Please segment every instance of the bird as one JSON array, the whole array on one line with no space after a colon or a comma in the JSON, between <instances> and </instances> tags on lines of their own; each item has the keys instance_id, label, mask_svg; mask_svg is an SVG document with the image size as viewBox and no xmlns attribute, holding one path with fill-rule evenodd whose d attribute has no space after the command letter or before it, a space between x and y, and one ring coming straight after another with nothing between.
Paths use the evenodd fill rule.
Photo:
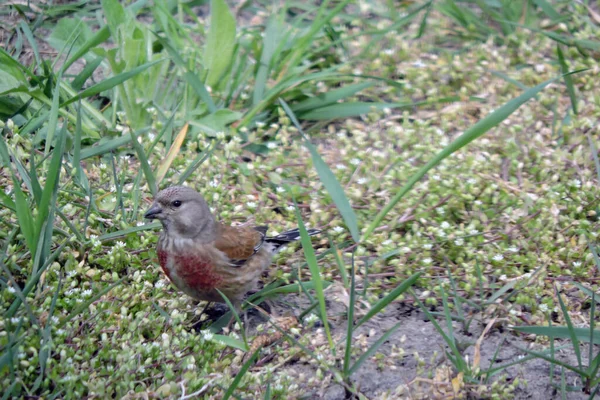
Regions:
<instances>
[{"instance_id":1,"label":"bird","mask_svg":"<svg viewBox=\"0 0 600 400\"><path fill-rule=\"evenodd\" d=\"M144 215L145 219L159 220L163 228L157 243L157 254L159 263L168 279L181 291L196 300L209 302L206 307L212 302L225 303L221 293L227 296L236 311L240 311L244 295L254 289L261 274L271 264L273 255L284 246L299 239L300 233L299 229L289 230L273 237L267 236L267 226L231 226L217 221L202 195L192 188L184 186L171 186L157 193L151 206ZM321 232L317 229L308 229L307 233L311 236Z\"/></svg>"}]
</instances>

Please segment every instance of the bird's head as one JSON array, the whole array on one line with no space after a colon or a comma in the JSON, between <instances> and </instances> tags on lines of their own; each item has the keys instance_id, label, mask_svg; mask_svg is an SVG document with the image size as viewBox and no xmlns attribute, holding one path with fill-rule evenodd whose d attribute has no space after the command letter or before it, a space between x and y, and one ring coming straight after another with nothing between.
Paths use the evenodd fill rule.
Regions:
<instances>
[{"instance_id":1,"label":"bird's head","mask_svg":"<svg viewBox=\"0 0 600 400\"><path fill-rule=\"evenodd\" d=\"M197 192L190 188L182 186L172 186L161 191L157 194L151 207L143 216L148 219L158 219L162 224L167 234L175 238L193 238L208 242L214 240L215 222L214 218L204 198Z\"/></svg>"}]
</instances>

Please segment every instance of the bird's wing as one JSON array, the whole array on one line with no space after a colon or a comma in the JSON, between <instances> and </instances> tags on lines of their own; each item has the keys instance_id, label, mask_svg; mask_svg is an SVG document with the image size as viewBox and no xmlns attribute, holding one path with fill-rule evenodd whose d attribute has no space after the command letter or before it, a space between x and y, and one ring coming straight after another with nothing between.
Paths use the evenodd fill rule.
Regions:
<instances>
[{"instance_id":1,"label":"bird's wing","mask_svg":"<svg viewBox=\"0 0 600 400\"><path fill-rule=\"evenodd\" d=\"M219 224L217 232L217 237L213 245L230 259L230 263L235 266L240 266L244 264L246 260L256 253L262 246L265 240L267 227L235 227Z\"/></svg>"}]
</instances>

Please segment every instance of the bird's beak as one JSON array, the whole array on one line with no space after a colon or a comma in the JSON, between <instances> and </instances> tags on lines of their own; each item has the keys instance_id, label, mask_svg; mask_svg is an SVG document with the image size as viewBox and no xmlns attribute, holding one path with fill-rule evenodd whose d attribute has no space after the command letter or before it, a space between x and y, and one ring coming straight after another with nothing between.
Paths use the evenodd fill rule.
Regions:
<instances>
[{"instance_id":1,"label":"bird's beak","mask_svg":"<svg viewBox=\"0 0 600 400\"><path fill-rule=\"evenodd\" d=\"M160 206L156 204L153 204L151 208L143 215L147 219L158 219L160 214L162 213L162 210Z\"/></svg>"}]
</instances>

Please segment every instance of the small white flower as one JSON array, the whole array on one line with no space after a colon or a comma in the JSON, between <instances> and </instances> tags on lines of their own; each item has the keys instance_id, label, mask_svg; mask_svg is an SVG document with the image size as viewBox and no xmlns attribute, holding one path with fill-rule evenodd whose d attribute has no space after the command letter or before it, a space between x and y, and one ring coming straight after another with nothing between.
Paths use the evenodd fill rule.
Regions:
<instances>
[{"instance_id":1,"label":"small white flower","mask_svg":"<svg viewBox=\"0 0 600 400\"><path fill-rule=\"evenodd\" d=\"M139 222L137 222L136 225L138 227L144 226L145 224L145 222L141 221Z\"/></svg>"},{"instance_id":2,"label":"small white flower","mask_svg":"<svg viewBox=\"0 0 600 400\"><path fill-rule=\"evenodd\" d=\"M426 258L422 260L422 263L427 265L431 264L433 260L430 258Z\"/></svg>"},{"instance_id":3,"label":"small white flower","mask_svg":"<svg viewBox=\"0 0 600 400\"><path fill-rule=\"evenodd\" d=\"M517 310L513 309L512 308L509 312L511 315L516 316L520 313Z\"/></svg>"},{"instance_id":4,"label":"small white flower","mask_svg":"<svg viewBox=\"0 0 600 400\"><path fill-rule=\"evenodd\" d=\"M288 205L290 206L286 206L286 210L289 211L294 211L295 209L296 208L292 205Z\"/></svg>"},{"instance_id":5,"label":"small white flower","mask_svg":"<svg viewBox=\"0 0 600 400\"><path fill-rule=\"evenodd\" d=\"M495 261L502 261L504 258L502 254L499 254L495 255L492 259Z\"/></svg>"},{"instance_id":6,"label":"small white flower","mask_svg":"<svg viewBox=\"0 0 600 400\"><path fill-rule=\"evenodd\" d=\"M440 227L443 229L447 229L451 227L451 225L446 221L445 221L441 223Z\"/></svg>"},{"instance_id":7,"label":"small white flower","mask_svg":"<svg viewBox=\"0 0 600 400\"><path fill-rule=\"evenodd\" d=\"M90 296L92 295L92 291L91 289L87 289L83 291L82 290L82 295L86 297Z\"/></svg>"},{"instance_id":8,"label":"small white flower","mask_svg":"<svg viewBox=\"0 0 600 400\"><path fill-rule=\"evenodd\" d=\"M339 132L338 131L337 136L338 138L342 139L346 137L346 133L343 131Z\"/></svg>"},{"instance_id":9,"label":"small white flower","mask_svg":"<svg viewBox=\"0 0 600 400\"><path fill-rule=\"evenodd\" d=\"M20 317L12 317L11 320L12 323L16 325L16 324L20 323L21 319Z\"/></svg>"},{"instance_id":10,"label":"small white flower","mask_svg":"<svg viewBox=\"0 0 600 400\"><path fill-rule=\"evenodd\" d=\"M123 248L127 247L126 246L126 244L122 241L118 241L116 242L114 247L118 249Z\"/></svg>"},{"instance_id":11,"label":"small white flower","mask_svg":"<svg viewBox=\"0 0 600 400\"><path fill-rule=\"evenodd\" d=\"M333 228L334 232L339 233L343 232L345 229L343 227L337 226Z\"/></svg>"},{"instance_id":12,"label":"small white flower","mask_svg":"<svg viewBox=\"0 0 600 400\"><path fill-rule=\"evenodd\" d=\"M337 164L336 167L336 169L341 170L345 170L347 167L345 165L341 164Z\"/></svg>"},{"instance_id":13,"label":"small white flower","mask_svg":"<svg viewBox=\"0 0 600 400\"><path fill-rule=\"evenodd\" d=\"M382 245L384 245L384 246L392 244L394 242L390 239L388 239L384 241L383 240Z\"/></svg>"},{"instance_id":14,"label":"small white flower","mask_svg":"<svg viewBox=\"0 0 600 400\"><path fill-rule=\"evenodd\" d=\"M221 131L220 131L216 133L216 138L220 140L224 140L226 135L225 136L225 132Z\"/></svg>"},{"instance_id":15,"label":"small white flower","mask_svg":"<svg viewBox=\"0 0 600 400\"><path fill-rule=\"evenodd\" d=\"M479 231L476 229L471 229L469 232L470 235L475 235L479 234Z\"/></svg>"},{"instance_id":16,"label":"small white flower","mask_svg":"<svg viewBox=\"0 0 600 400\"><path fill-rule=\"evenodd\" d=\"M246 203L249 208L255 208L257 207L257 203L255 202L249 201L251 202L248 202Z\"/></svg>"},{"instance_id":17,"label":"small white flower","mask_svg":"<svg viewBox=\"0 0 600 400\"><path fill-rule=\"evenodd\" d=\"M539 310L544 313L548 312L548 307L547 305L542 303L542 304L539 305Z\"/></svg>"},{"instance_id":18,"label":"small white flower","mask_svg":"<svg viewBox=\"0 0 600 400\"><path fill-rule=\"evenodd\" d=\"M163 280L161 280L157 281L154 285L154 287L160 289L166 286L165 285L165 284Z\"/></svg>"},{"instance_id":19,"label":"small white flower","mask_svg":"<svg viewBox=\"0 0 600 400\"><path fill-rule=\"evenodd\" d=\"M16 293L16 289L14 287L10 286L7 287L8 292L12 294Z\"/></svg>"},{"instance_id":20,"label":"small white flower","mask_svg":"<svg viewBox=\"0 0 600 400\"><path fill-rule=\"evenodd\" d=\"M476 205L482 205L482 201L478 200L475 200L474 203Z\"/></svg>"},{"instance_id":21,"label":"small white flower","mask_svg":"<svg viewBox=\"0 0 600 400\"><path fill-rule=\"evenodd\" d=\"M78 271L72 270L67 273L67 277L71 278L75 276L76 274L77 276L77 272Z\"/></svg>"},{"instance_id":22,"label":"small white flower","mask_svg":"<svg viewBox=\"0 0 600 400\"><path fill-rule=\"evenodd\" d=\"M467 181L467 183L472 185L477 183L477 180L473 178L468 178L470 179L467 179L466 183Z\"/></svg>"},{"instance_id":23,"label":"small white flower","mask_svg":"<svg viewBox=\"0 0 600 400\"><path fill-rule=\"evenodd\" d=\"M507 250L511 252L516 253L519 251L519 248L515 246L512 246L507 249Z\"/></svg>"},{"instance_id":24,"label":"small white flower","mask_svg":"<svg viewBox=\"0 0 600 400\"><path fill-rule=\"evenodd\" d=\"M266 124L263 122L259 122L261 121L257 122L256 121L256 126L259 128L264 128Z\"/></svg>"},{"instance_id":25,"label":"small white flower","mask_svg":"<svg viewBox=\"0 0 600 400\"><path fill-rule=\"evenodd\" d=\"M458 238L453 242L458 246L462 246L464 243L464 239L462 238Z\"/></svg>"},{"instance_id":26,"label":"small white flower","mask_svg":"<svg viewBox=\"0 0 600 400\"><path fill-rule=\"evenodd\" d=\"M352 165L356 166L360 164L361 160L357 158L353 158L350 162Z\"/></svg>"},{"instance_id":27,"label":"small white flower","mask_svg":"<svg viewBox=\"0 0 600 400\"><path fill-rule=\"evenodd\" d=\"M305 320L308 324L313 323L319 320L319 317L313 313L311 313Z\"/></svg>"},{"instance_id":28,"label":"small white flower","mask_svg":"<svg viewBox=\"0 0 600 400\"><path fill-rule=\"evenodd\" d=\"M218 187L218 181L215 179L213 179L209 184L210 186L214 188Z\"/></svg>"},{"instance_id":29,"label":"small white flower","mask_svg":"<svg viewBox=\"0 0 600 400\"><path fill-rule=\"evenodd\" d=\"M436 175L432 175L432 179L437 180L435 181L440 181L441 179L441 177L439 175L435 174Z\"/></svg>"},{"instance_id":30,"label":"small white flower","mask_svg":"<svg viewBox=\"0 0 600 400\"><path fill-rule=\"evenodd\" d=\"M276 149L278 146L276 142L269 142L267 145L268 148L271 149Z\"/></svg>"},{"instance_id":31,"label":"small white flower","mask_svg":"<svg viewBox=\"0 0 600 400\"><path fill-rule=\"evenodd\" d=\"M363 185L367 183L368 181L368 179L363 177L357 179L357 183L360 185Z\"/></svg>"},{"instance_id":32,"label":"small white flower","mask_svg":"<svg viewBox=\"0 0 600 400\"><path fill-rule=\"evenodd\" d=\"M385 49L384 48L383 53L386 55L390 56L394 54L395 52L395 50L391 48L387 48L389 49Z\"/></svg>"},{"instance_id":33,"label":"small white flower","mask_svg":"<svg viewBox=\"0 0 600 400\"><path fill-rule=\"evenodd\" d=\"M423 245L423 248L427 250L429 250L433 248L433 244L429 243L427 243Z\"/></svg>"},{"instance_id":34,"label":"small white flower","mask_svg":"<svg viewBox=\"0 0 600 400\"><path fill-rule=\"evenodd\" d=\"M582 264L582 262L578 261L576 261L572 263L573 267L577 267L576 268L581 266Z\"/></svg>"},{"instance_id":35,"label":"small white flower","mask_svg":"<svg viewBox=\"0 0 600 400\"><path fill-rule=\"evenodd\" d=\"M205 341L210 341L213 339L214 335L213 333L207 330L202 330L201 333L202 336Z\"/></svg>"},{"instance_id":36,"label":"small white flower","mask_svg":"<svg viewBox=\"0 0 600 400\"><path fill-rule=\"evenodd\" d=\"M441 215L444 215L445 214L445 210L441 207L437 207L439 208L436 208L436 212Z\"/></svg>"},{"instance_id":37,"label":"small white flower","mask_svg":"<svg viewBox=\"0 0 600 400\"><path fill-rule=\"evenodd\" d=\"M148 133L148 139L149 137L150 141L154 141L154 140L156 137L157 136L153 133Z\"/></svg>"},{"instance_id":38,"label":"small white flower","mask_svg":"<svg viewBox=\"0 0 600 400\"><path fill-rule=\"evenodd\" d=\"M286 191L285 190L283 187L279 186L276 188L276 192L278 193L282 193Z\"/></svg>"},{"instance_id":39,"label":"small white flower","mask_svg":"<svg viewBox=\"0 0 600 400\"><path fill-rule=\"evenodd\" d=\"M420 60L418 60L414 62L413 61L412 65L417 68L421 68L427 65L425 64Z\"/></svg>"},{"instance_id":40,"label":"small white flower","mask_svg":"<svg viewBox=\"0 0 600 400\"><path fill-rule=\"evenodd\" d=\"M56 324L57 323L59 322L59 318L56 316L52 316L51 318L52 322Z\"/></svg>"}]
</instances>

